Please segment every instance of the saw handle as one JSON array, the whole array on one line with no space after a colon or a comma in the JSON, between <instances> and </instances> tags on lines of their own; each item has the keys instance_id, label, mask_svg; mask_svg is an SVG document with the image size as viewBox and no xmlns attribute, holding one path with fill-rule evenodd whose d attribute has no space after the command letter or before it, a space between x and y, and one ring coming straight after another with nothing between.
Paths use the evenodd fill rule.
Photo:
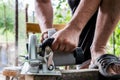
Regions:
<instances>
[{"instance_id":1,"label":"saw handle","mask_svg":"<svg viewBox=\"0 0 120 80\"><path fill-rule=\"evenodd\" d=\"M78 47L72 52L74 57L75 57L76 61L76 64L81 64L84 60L84 53L81 47ZM43 51L44 49L45 51L46 46L51 46L54 40L54 38L49 38L45 40L44 41L41 46Z\"/></svg>"},{"instance_id":2,"label":"saw handle","mask_svg":"<svg viewBox=\"0 0 120 80\"><path fill-rule=\"evenodd\" d=\"M46 50L44 49L48 46L51 46L54 40L54 38L49 38L45 40L44 40L41 46L42 50Z\"/></svg>"},{"instance_id":3,"label":"saw handle","mask_svg":"<svg viewBox=\"0 0 120 80\"><path fill-rule=\"evenodd\" d=\"M46 38L48 39L44 40L41 46L42 50L46 50L45 49L48 45L50 48L54 40L54 38ZM82 51L81 47L77 47L73 52L73 53L80 52Z\"/></svg>"}]
</instances>

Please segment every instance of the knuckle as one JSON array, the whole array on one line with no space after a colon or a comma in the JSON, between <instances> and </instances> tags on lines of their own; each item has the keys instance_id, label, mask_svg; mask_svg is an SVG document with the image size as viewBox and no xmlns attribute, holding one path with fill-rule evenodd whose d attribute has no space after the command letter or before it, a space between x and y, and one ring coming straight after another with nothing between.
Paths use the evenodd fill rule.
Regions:
<instances>
[{"instance_id":1,"label":"knuckle","mask_svg":"<svg viewBox=\"0 0 120 80\"><path fill-rule=\"evenodd\" d=\"M52 47L51 47L54 52L56 49L56 48L53 44Z\"/></svg>"},{"instance_id":2,"label":"knuckle","mask_svg":"<svg viewBox=\"0 0 120 80\"><path fill-rule=\"evenodd\" d=\"M77 44L73 43L71 43L71 45L73 48L77 47Z\"/></svg>"},{"instance_id":3,"label":"knuckle","mask_svg":"<svg viewBox=\"0 0 120 80\"><path fill-rule=\"evenodd\" d=\"M62 45L59 49L60 51L64 51L64 47Z\"/></svg>"}]
</instances>

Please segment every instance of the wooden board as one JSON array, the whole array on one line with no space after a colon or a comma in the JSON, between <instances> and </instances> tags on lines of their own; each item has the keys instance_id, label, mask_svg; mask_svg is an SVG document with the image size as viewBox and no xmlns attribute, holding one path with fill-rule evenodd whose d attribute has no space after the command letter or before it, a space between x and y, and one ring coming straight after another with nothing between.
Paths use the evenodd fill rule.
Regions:
<instances>
[{"instance_id":1,"label":"wooden board","mask_svg":"<svg viewBox=\"0 0 120 80\"><path fill-rule=\"evenodd\" d=\"M35 33L41 33L40 27L39 24L35 23L26 23L26 33L32 32ZM53 27L57 29L58 30L59 30L65 27L65 24L54 24Z\"/></svg>"},{"instance_id":2,"label":"wooden board","mask_svg":"<svg viewBox=\"0 0 120 80\"><path fill-rule=\"evenodd\" d=\"M61 76L45 76L31 75L25 75L25 80L106 80L104 77L99 74L98 70L82 69L84 70L66 70L62 71L61 70L62 74Z\"/></svg>"}]
</instances>

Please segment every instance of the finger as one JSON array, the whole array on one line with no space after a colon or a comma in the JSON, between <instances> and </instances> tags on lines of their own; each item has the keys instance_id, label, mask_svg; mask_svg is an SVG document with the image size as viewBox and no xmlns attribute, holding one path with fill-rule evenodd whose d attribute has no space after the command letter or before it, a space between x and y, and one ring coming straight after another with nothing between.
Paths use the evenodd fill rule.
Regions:
<instances>
[{"instance_id":1,"label":"finger","mask_svg":"<svg viewBox=\"0 0 120 80\"><path fill-rule=\"evenodd\" d=\"M59 42L56 38L53 42L51 47L53 51L58 50L59 46Z\"/></svg>"},{"instance_id":2,"label":"finger","mask_svg":"<svg viewBox=\"0 0 120 80\"><path fill-rule=\"evenodd\" d=\"M43 39L44 39L48 38L48 34L47 33L43 35Z\"/></svg>"},{"instance_id":3,"label":"finger","mask_svg":"<svg viewBox=\"0 0 120 80\"><path fill-rule=\"evenodd\" d=\"M41 38L40 41L43 42L43 38Z\"/></svg>"},{"instance_id":4,"label":"finger","mask_svg":"<svg viewBox=\"0 0 120 80\"><path fill-rule=\"evenodd\" d=\"M70 45L69 48L67 44L64 50L66 52L70 52Z\"/></svg>"},{"instance_id":5,"label":"finger","mask_svg":"<svg viewBox=\"0 0 120 80\"><path fill-rule=\"evenodd\" d=\"M59 51L63 51L64 53L65 48L65 44L60 44L58 48Z\"/></svg>"},{"instance_id":6,"label":"finger","mask_svg":"<svg viewBox=\"0 0 120 80\"><path fill-rule=\"evenodd\" d=\"M66 44L66 46L64 50L66 52L72 52L75 48L75 46L74 45L70 45Z\"/></svg>"},{"instance_id":7,"label":"finger","mask_svg":"<svg viewBox=\"0 0 120 80\"><path fill-rule=\"evenodd\" d=\"M43 33L41 38L41 42L43 42L47 37L48 39L48 34L47 33Z\"/></svg>"}]
</instances>

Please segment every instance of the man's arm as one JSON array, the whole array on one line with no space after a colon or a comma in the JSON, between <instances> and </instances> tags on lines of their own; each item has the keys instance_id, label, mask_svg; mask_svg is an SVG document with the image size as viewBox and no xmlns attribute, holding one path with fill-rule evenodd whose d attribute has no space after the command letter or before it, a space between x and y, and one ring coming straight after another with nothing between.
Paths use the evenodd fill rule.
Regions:
<instances>
[{"instance_id":1,"label":"man's arm","mask_svg":"<svg viewBox=\"0 0 120 80\"><path fill-rule=\"evenodd\" d=\"M85 26L89 20L99 7L100 3L102 0L81 0L80 3L77 8L71 20L66 26L63 30L59 31L52 36L52 37L56 38L55 39L52 45L52 49L54 50L65 51L69 51L67 52L72 51L78 46L79 38L79 36Z\"/></svg>"},{"instance_id":2,"label":"man's arm","mask_svg":"<svg viewBox=\"0 0 120 80\"><path fill-rule=\"evenodd\" d=\"M71 26L76 27L77 27L77 30L78 28L81 32L84 26L85 28L85 26L89 20L99 7L101 0L81 0L72 18L68 25L70 25L67 27L73 27Z\"/></svg>"},{"instance_id":3,"label":"man's arm","mask_svg":"<svg viewBox=\"0 0 120 80\"><path fill-rule=\"evenodd\" d=\"M47 29L52 28L53 20L53 11L52 7L51 2L50 0L35 0L35 6L36 16L38 19L39 24L42 31L43 32L45 32Z\"/></svg>"}]
</instances>

